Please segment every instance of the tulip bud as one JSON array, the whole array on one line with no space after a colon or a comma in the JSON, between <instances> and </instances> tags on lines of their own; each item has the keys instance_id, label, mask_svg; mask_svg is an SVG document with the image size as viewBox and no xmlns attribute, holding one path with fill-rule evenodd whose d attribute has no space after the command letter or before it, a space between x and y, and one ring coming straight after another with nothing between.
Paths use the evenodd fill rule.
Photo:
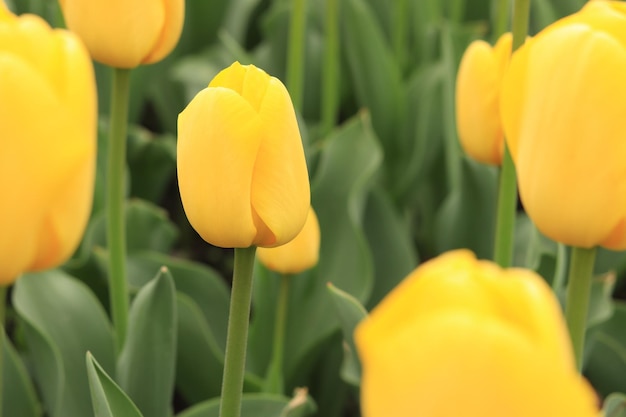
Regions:
<instances>
[{"instance_id":1,"label":"tulip bud","mask_svg":"<svg viewBox=\"0 0 626 417\"><path fill-rule=\"evenodd\" d=\"M626 250L626 135L622 122L626 109L626 30L626 5L617 1L596 1L588 3L580 12L554 23L520 48L514 55L503 83L501 111L508 144L517 172L520 196L526 211L542 233L554 240L570 245L587 248L599 245L618 250Z\"/></svg>"},{"instance_id":2,"label":"tulip bud","mask_svg":"<svg viewBox=\"0 0 626 417\"><path fill-rule=\"evenodd\" d=\"M270 247L282 245L293 239L303 227L310 207L310 189L305 158L294 109L287 90L280 81L251 65L243 66L236 62L216 76L205 90L201 90L179 116L177 155L178 178L183 207L192 226L208 243L223 247L248 247L252 245Z\"/></svg>"},{"instance_id":3,"label":"tulip bud","mask_svg":"<svg viewBox=\"0 0 626 417\"><path fill-rule=\"evenodd\" d=\"M310 208L305 225L298 235L292 240L284 245L272 248L259 248L256 253L259 261L269 269L284 274L297 274L313 267L318 263L319 256L320 236L320 232L318 220L313 208Z\"/></svg>"},{"instance_id":4,"label":"tulip bud","mask_svg":"<svg viewBox=\"0 0 626 417\"><path fill-rule=\"evenodd\" d=\"M594 417L598 415L595 394L577 372L568 335L558 302L546 283L532 271L517 269L503 270L491 262L479 261L466 249L445 254L420 266L386 297L356 329L355 340L363 368L361 395L363 417L463 416L468 417L551 417L555 416Z\"/></svg>"},{"instance_id":5,"label":"tulip bud","mask_svg":"<svg viewBox=\"0 0 626 417\"><path fill-rule=\"evenodd\" d=\"M184 0L59 0L68 28L78 34L83 40L95 60L110 66L120 68L133 68L143 64L150 64L160 61L172 51L178 42L182 31L184 20Z\"/></svg>"},{"instance_id":6,"label":"tulip bud","mask_svg":"<svg viewBox=\"0 0 626 417\"><path fill-rule=\"evenodd\" d=\"M456 88L456 114L458 134L462 147L468 155L480 162L493 165L501 165L503 156L504 140L499 111L500 91L502 78L509 62L512 45L512 33L504 33L493 48L486 42L480 40L472 42L463 55L458 72Z\"/></svg>"},{"instance_id":7,"label":"tulip bud","mask_svg":"<svg viewBox=\"0 0 626 417\"><path fill-rule=\"evenodd\" d=\"M53 30L41 19L35 15L13 16L0 1L0 186L4 200L0 207L0 285L10 285L21 273L55 267L69 258L80 241L90 213L94 186L96 142L96 88L92 64L88 52L78 38L65 30Z\"/></svg>"}]
</instances>

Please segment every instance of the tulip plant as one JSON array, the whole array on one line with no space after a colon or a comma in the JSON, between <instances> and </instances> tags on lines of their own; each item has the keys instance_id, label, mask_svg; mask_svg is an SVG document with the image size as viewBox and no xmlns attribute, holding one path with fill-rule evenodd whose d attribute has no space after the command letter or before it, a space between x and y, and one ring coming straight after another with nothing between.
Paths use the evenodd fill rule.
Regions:
<instances>
[{"instance_id":1,"label":"tulip plant","mask_svg":"<svg viewBox=\"0 0 626 417\"><path fill-rule=\"evenodd\" d=\"M502 417L626 417L626 131L622 116L626 114L626 3L613 0L45 0L0 0L0 324L0 417Z\"/></svg>"}]
</instances>

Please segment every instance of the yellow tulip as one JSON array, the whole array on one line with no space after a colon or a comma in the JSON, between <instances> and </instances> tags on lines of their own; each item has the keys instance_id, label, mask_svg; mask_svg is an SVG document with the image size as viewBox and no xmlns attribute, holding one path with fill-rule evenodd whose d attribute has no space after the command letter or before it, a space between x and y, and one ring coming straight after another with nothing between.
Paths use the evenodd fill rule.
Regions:
<instances>
[{"instance_id":1,"label":"yellow tulip","mask_svg":"<svg viewBox=\"0 0 626 417\"><path fill-rule=\"evenodd\" d=\"M364 417L462 416L467 417L552 417L556 416L589 417L598 415L594 392L576 371L571 345L558 302L545 282L532 271L517 269L503 270L491 262L479 261L466 249L445 254L420 266L386 297L356 329L355 339L363 368L361 400Z\"/></svg>"},{"instance_id":2,"label":"yellow tulip","mask_svg":"<svg viewBox=\"0 0 626 417\"><path fill-rule=\"evenodd\" d=\"M313 208L310 208L304 227L294 239L284 245L272 248L259 248L256 253L259 261L269 269L284 274L297 274L313 267L318 263L319 256L320 236L320 230L318 220Z\"/></svg>"},{"instance_id":3,"label":"yellow tulip","mask_svg":"<svg viewBox=\"0 0 626 417\"><path fill-rule=\"evenodd\" d=\"M143 64L150 64L160 61L172 51L178 42L182 31L184 20L185 0L59 0L68 28L78 34L82 38L94 59L109 66L120 68L133 68Z\"/></svg>"},{"instance_id":4,"label":"yellow tulip","mask_svg":"<svg viewBox=\"0 0 626 417\"><path fill-rule=\"evenodd\" d=\"M493 48L487 42L480 40L472 42L463 55L457 75L456 94L456 115L458 135L463 148L468 155L480 162L493 165L501 165L503 156L504 140L499 107L501 82L510 59L512 44L512 33L503 34Z\"/></svg>"},{"instance_id":5,"label":"yellow tulip","mask_svg":"<svg viewBox=\"0 0 626 417\"><path fill-rule=\"evenodd\" d=\"M550 238L571 245L587 248L598 245L620 250L626 249L626 136L622 121L626 110L626 6L623 2L595 1L588 3L581 11L546 28L515 53L503 82L501 111L508 144L517 172L521 199L527 212L539 229Z\"/></svg>"},{"instance_id":6,"label":"yellow tulip","mask_svg":"<svg viewBox=\"0 0 626 417\"><path fill-rule=\"evenodd\" d=\"M310 206L310 190L305 158L294 109L285 86L277 79L251 65L243 66L236 62L216 76L205 90L201 90L179 116L177 158L179 187L185 212L192 226L209 243L220 247L279 246L292 240L303 228Z\"/></svg>"},{"instance_id":7,"label":"yellow tulip","mask_svg":"<svg viewBox=\"0 0 626 417\"><path fill-rule=\"evenodd\" d=\"M65 30L53 30L41 19L33 15L13 16L0 1L0 187L3 197L0 206L0 285L8 285L24 272L50 268L61 264L74 252L81 238L90 213L94 186L96 139L96 88L92 64L88 52L78 38Z\"/></svg>"}]
</instances>

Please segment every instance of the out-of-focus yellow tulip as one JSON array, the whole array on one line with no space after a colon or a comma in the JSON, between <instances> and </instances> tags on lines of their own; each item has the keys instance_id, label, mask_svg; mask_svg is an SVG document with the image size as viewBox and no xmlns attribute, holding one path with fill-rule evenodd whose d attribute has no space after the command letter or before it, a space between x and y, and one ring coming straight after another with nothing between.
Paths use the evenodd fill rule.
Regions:
<instances>
[{"instance_id":1,"label":"out-of-focus yellow tulip","mask_svg":"<svg viewBox=\"0 0 626 417\"><path fill-rule=\"evenodd\" d=\"M77 247L89 217L94 187L96 141L96 89L93 69L88 52L78 38L65 30L53 30L41 19L33 15L15 16L6 10L4 3L0 1L0 187L3 197L0 206L0 285L8 285L24 272L54 267L65 261Z\"/></svg>"},{"instance_id":2,"label":"out-of-focus yellow tulip","mask_svg":"<svg viewBox=\"0 0 626 417\"><path fill-rule=\"evenodd\" d=\"M184 0L59 0L67 26L82 38L94 59L109 66L120 68L133 68L143 64L150 64L160 61L172 51L178 42L182 31L184 20Z\"/></svg>"},{"instance_id":3,"label":"out-of-focus yellow tulip","mask_svg":"<svg viewBox=\"0 0 626 417\"><path fill-rule=\"evenodd\" d=\"M545 282L531 271L516 269L503 270L491 262L478 261L470 251L460 250L445 254L419 267L388 295L356 329L355 339L363 367L361 397L363 417L463 416L468 417L551 417L555 416L594 417L598 415L595 396L591 388L577 373L567 332L558 302Z\"/></svg>"},{"instance_id":4,"label":"out-of-focus yellow tulip","mask_svg":"<svg viewBox=\"0 0 626 417\"><path fill-rule=\"evenodd\" d=\"M259 261L269 269L284 274L297 274L313 267L318 263L319 256L320 236L320 230L318 220L313 208L310 208L305 225L298 235L291 241L281 246L272 248L259 248L256 253Z\"/></svg>"},{"instance_id":5,"label":"out-of-focus yellow tulip","mask_svg":"<svg viewBox=\"0 0 626 417\"><path fill-rule=\"evenodd\" d=\"M503 82L501 112L508 145L517 170L520 195L526 211L540 230L550 238L571 245L588 248L597 245L620 250L626 250L626 134L622 123L626 108L626 5L622 2L594 1L588 3L581 11L546 28L515 53Z\"/></svg>"},{"instance_id":6,"label":"out-of-focus yellow tulip","mask_svg":"<svg viewBox=\"0 0 626 417\"><path fill-rule=\"evenodd\" d=\"M504 33L493 48L487 42L480 40L472 42L463 55L458 72L456 88L456 115L458 135L462 146L467 154L479 162L494 165L501 165L503 156L504 140L499 107L501 82L510 59L512 44L512 33Z\"/></svg>"},{"instance_id":7,"label":"out-of-focus yellow tulip","mask_svg":"<svg viewBox=\"0 0 626 417\"><path fill-rule=\"evenodd\" d=\"M177 157L179 187L185 212L192 226L208 242L216 246L241 248L251 246L270 247L282 245L293 239L303 227L310 207L310 189L305 158L294 109L287 90L279 80L252 65L242 66L237 62L218 74L205 89L196 95L179 117Z\"/></svg>"}]
</instances>

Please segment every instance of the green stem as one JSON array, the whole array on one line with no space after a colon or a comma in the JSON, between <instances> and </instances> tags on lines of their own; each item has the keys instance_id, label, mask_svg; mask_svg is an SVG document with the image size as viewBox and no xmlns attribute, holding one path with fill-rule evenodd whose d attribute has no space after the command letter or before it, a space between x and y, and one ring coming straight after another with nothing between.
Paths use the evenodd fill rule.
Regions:
<instances>
[{"instance_id":1,"label":"green stem","mask_svg":"<svg viewBox=\"0 0 626 417\"><path fill-rule=\"evenodd\" d=\"M577 367L580 372L582 369L582 364L588 311L596 249L595 248L589 249L573 247L571 256L566 299L565 314L568 327L572 341Z\"/></svg>"},{"instance_id":2,"label":"green stem","mask_svg":"<svg viewBox=\"0 0 626 417\"><path fill-rule=\"evenodd\" d=\"M304 40L306 25L306 0L293 0L292 12L290 21L288 53L287 72L286 78L287 84L287 88L291 96L296 111L302 112L303 92L304 64Z\"/></svg>"},{"instance_id":3,"label":"green stem","mask_svg":"<svg viewBox=\"0 0 626 417\"><path fill-rule=\"evenodd\" d=\"M289 290L291 282L291 276L287 274L282 274L277 304L274 333L272 358L270 364L266 381L266 387L265 391L269 393L284 394L284 381L283 370L284 356L285 334L288 304L289 298Z\"/></svg>"},{"instance_id":4,"label":"green stem","mask_svg":"<svg viewBox=\"0 0 626 417\"><path fill-rule=\"evenodd\" d=\"M493 3L494 18L493 19L493 43L495 44L502 34L503 34L507 31L509 23L509 8L510 0L494 0Z\"/></svg>"},{"instance_id":5,"label":"green stem","mask_svg":"<svg viewBox=\"0 0 626 417\"><path fill-rule=\"evenodd\" d=\"M325 21L326 29L324 58L322 96L321 123L322 127L321 132L323 136L330 132L336 123L338 111L339 97L338 77L339 75L339 49L338 16L339 12L338 4L338 0L326 0L326 17Z\"/></svg>"},{"instance_id":6,"label":"green stem","mask_svg":"<svg viewBox=\"0 0 626 417\"><path fill-rule=\"evenodd\" d=\"M567 269L567 246L561 243L557 243L557 256L555 270L552 284L552 288L556 294L563 288L565 281Z\"/></svg>"},{"instance_id":7,"label":"green stem","mask_svg":"<svg viewBox=\"0 0 626 417\"><path fill-rule=\"evenodd\" d=\"M517 193L516 174L512 159L507 145L505 140L503 160L500 175L495 244L494 260L502 267L507 267L511 265L513 250L515 220L517 200ZM530 0L515 0L513 16L513 52L522 45L527 37L530 6Z\"/></svg>"},{"instance_id":8,"label":"green stem","mask_svg":"<svg viewBox=\"0 0 626 417\"><path fill-rule=\"evenodd\" d=\"M118 352L122 349L125 341L128 319L129 299L126 276L126 234L124 205L125 201L125 183L126 146L130 74L130 70L113 68L113 77L110 116L110 127L108 149L107 194L107 235L109 258L109 280L110 302Z\"/></svg>"},{"instance_id":9,"label":"green stem","mask_svg":"<svg viewBox=\"0 0 626 417\"><path fill-rule=\"evenodd\" d=\"M500 171L496 226L494 261L502 267L509 267L512 261L517 200L516 172L508 149L505 145L502 167Z\"/></svg>"},{"instance_id":10,"label":"green stem","mask_svg":"<svg viewBox=\"0 0 626 417\"><path fill-rule=\"evenodd\" d=\"M240 417L241 403L245 365L251 299L253 270L256 247L236 248L228 326L225 359L219 417Z\"/></svg>"}]
</instances>

